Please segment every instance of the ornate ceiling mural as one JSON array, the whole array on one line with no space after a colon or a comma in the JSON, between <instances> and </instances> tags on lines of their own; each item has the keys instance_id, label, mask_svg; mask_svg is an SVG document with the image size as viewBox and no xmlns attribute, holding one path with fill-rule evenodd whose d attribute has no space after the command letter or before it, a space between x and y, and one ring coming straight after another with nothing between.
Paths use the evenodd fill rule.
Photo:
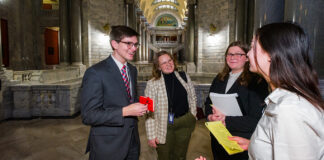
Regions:
<instances>
[{"instance_id":1,"label":"ornate ceiling mural","mask_svg":"<svg viewBox=\"0 0 324 160\"><path fill-rule=\"evenodd\" d=\"M169 18L164 18L169 20L168 23L172 21L173 21L172 23L173 26L175 24L174 22L176 22L176 26L180 24L182 24L183 20L185 17L187 2L187 0L138 0L140 7L143 12L143 13L146 18L148 23L149 23L153 26L157 25L158 19L159 18L163 17L163 14L161 17L161 12L165 13L166 15L164 16L168 17L168 14ZM170 19L170 17L173 17L174 21Z\"/></svg>"},{"instance_id":2,"label":"ornate ceiling mural","mask_svg":"<svg viewBox=\"0 0 324 160\"><path fill-rule=\"evenodd\" d=\"M178 23L175 17L169 14L163 14L162 16L158 17L156 25L158 27L177 27L178 25Z\"/></svg>"}]
</instances>

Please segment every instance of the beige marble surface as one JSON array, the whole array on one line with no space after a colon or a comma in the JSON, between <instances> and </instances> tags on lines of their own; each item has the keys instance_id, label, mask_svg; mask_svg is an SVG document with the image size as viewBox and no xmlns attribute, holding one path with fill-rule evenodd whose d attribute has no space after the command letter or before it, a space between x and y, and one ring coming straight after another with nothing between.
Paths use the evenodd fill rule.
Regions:
<instances>
[{"instance_id":1,"label":"beige marble surface","mask_svg":"<svg viewBox=\"0 0 324 160\"><path fill-rule=\"evenodd\" d=\"M50 119L50 118L23 120L9 120L0 122L0 160L44 160L42 159L51 160L83 160L88 159L88 154L84 154L89 131L89 126L82 125L80 116L73 118ZM196 122L196 127L192 135L188 150L187 159L192 160L200 155L206 156L208 160L212 159L212 153L211 153L209 132L204 125L204 120L200 120ZM147 141L145 133L144 122L144 118L139 118L139 130L141 141L141 155L140 160L155 160L157 157L155 150L151 148L147 145Z\"/></svg>"}]
</instances>

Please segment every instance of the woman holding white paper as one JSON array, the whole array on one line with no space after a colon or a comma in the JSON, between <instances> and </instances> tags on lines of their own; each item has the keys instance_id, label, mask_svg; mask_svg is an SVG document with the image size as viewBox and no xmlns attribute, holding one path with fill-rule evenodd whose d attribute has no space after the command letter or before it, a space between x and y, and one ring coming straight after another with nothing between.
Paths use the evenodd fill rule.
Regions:
<instances>
[{"instance_id":1,"label":"woman holding white paper","mask_svg":"<svg viewBox=\"0 0 324 160\"><path fill-rule=\"evenodd\" d=\"M155 111L147 115L145 124L148 141L149 146L156 148L158 155L158 159L163 160L181 160L186 159L186 155L189 142L192 133L195 127L196 117L195 119L196 111L196 104L197 100L193 84L189 76L184 72L178 72L175 61L172 55L165 51L161 51L156 54L156 57L153 62L152 79L148 81L145 90L145 95L153 99L155 107Z\"/></svg>"},{"instance_id":2,"label":"woman holding white paper","mask_svg":"<svg viewBox=\"0 0 324 160\"><path fill-rule=\"evenodd\" d=\"M250 141L241 137L235 137L231 138L239 143L243 149L248 149L250 159L289 160L303 159L312 160L324 160L324 102L319 89L319 85L317 75L312 66L310 49L311 47L308 39L305 33L301 27L295 24L289 23L272 23L264 26L257 30L251 44L251 49L248 54L250 62L250 70L259 73L266 79L273 92L265 99L267 106Z\"/></svg>"},{"instance_id":3,"label":"woman holding white paper","mask_svg":"<svg viewBox=\"0 0 324 160\"><path fill-rule=\"evenodd\" d=\"M268 94L268 89L266 81L259 76L249 71L249 67L247 53L249 49L248 46L238 41L236 41L229 45L225 53L225 64L222 72L217 75L213 81L209 91L214 93L229 94L235 93L239 96L236 99L243 116L232 116L226 115L217 109L217 106L211 106L212 104L210 97L207 97L205 104L205 110L208 121L222 121L223 123L232 135L244 137L249 139L251 136L261 116L264 102L263 101ZM235 160L239 159L241 160L248 159L248 154L245 152L229 156L223 148L217 141L213 135L211 135L211 143L213 154L215 160Z\"/></svg>"}]
</instances>

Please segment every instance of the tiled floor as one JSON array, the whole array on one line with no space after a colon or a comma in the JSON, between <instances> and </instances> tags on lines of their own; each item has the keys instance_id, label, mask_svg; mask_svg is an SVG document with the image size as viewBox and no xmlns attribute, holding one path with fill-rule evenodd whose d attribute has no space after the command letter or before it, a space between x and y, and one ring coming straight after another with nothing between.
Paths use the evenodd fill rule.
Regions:
<instances>
[{"instance_id":1,"label":"tiled floor","mask_svg":"<svg viewBox=\"0 0 324 160\"><path fill-rule=\"evenodd\" d=\"M88 155L84 153L89 131L89 127L82 124L80 116L76 116L78 117L66 119L43 119L21 120L11 120L0 122L0 160L76 160L88 159ZM187 158L188 160L192 160L200 155L206 156L208 160L212 159L212 152L211 154L209 133L204 124L204 120L200 120L196 122L196 127L191 139L188 151ZM139 118L139 129L141 141L141 160L155 160L157 156L154 149L150 148L147 144L147 140L146 138L143 118Z\"/></svg>"}]
</instances>

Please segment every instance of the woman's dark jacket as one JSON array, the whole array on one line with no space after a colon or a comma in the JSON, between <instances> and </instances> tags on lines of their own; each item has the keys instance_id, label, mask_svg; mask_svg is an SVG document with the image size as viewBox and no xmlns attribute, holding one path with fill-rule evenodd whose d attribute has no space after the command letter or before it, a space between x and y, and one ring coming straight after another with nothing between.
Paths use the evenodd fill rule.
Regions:
<instances>
[{"instance_id":1,"label":"woman's dark jacket","mask_svg":"<svg viewBox=\"0 0 324 160\"><path fill-rule=\"evenodd\" d=\"M246 87L239 84L238 78L236 81L228 91L227 94L236 93L238 94L237 100L243 115L244 116L226 116L225 123L227 128L233 136L238 136L250 139L251 136L254 131L257 124L262 115L262 112L265 104L264 100L268 94L268 86L265 80L253 73L251 79ZM216 93L225 94L226 85L228 80L229 76L225 77L224 81L221 81L217 76L213 81L209 91L209 93L212 92ZM210 105L212 103L208 95L205 102L205 113L207 118L209 114L212 114L212 109ZM212 135L212 143L213 154L218 150L223 148L220 146L213 146L214 145L219 145ZM247 153L243 153L246 155L243 157L247 156ZM237 158L239 155L233 156ZM227 159L232 156L225 158ZM218 151L218 156L220 154Z\"/></svg>"}]
</instances>

